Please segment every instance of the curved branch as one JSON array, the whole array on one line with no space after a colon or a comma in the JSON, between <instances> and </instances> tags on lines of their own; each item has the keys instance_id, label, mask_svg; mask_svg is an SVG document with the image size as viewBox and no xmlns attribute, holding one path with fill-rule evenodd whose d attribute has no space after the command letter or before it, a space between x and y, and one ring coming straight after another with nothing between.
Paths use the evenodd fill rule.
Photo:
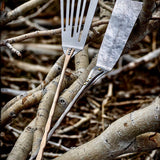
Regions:
<instances>
[{"instance_id":1,"label":"curved branch","mask_svg":"<svg viewBox=\"0 0 160 160\"><path fill-rule=\"evenodd\" d=\"M7 13L4 17L0 18L0 26L2 26L11 21L17 18L18 17L23 15L30 10L48 1L49 0L31 0L29 1L28 1L25 3L19 6L13 10Z\"/></svg>"},{"instance_id":2,"label":"curved branch","mask_svg":"<svg viewBox=\"0 0 160 160\"><path fill-rule=\"evenodd\" d=\"M60 157L55 159L58 160L70 160L70 159L74 160L78 159L89 160L95 159L93 160L108 159L112 159L124 153L130 152L131 150L138 151L132 147L130 147L135 140L136 136L137 136L146 132L158 131L158 130L160 126L160 97L157 97L157 98L152 104L147 107L146 108L135 111L119 119L110 125L101 135L87 143L69 151ZM159 145L156 146L159 147Z\"/></svg>"}]
</instances>

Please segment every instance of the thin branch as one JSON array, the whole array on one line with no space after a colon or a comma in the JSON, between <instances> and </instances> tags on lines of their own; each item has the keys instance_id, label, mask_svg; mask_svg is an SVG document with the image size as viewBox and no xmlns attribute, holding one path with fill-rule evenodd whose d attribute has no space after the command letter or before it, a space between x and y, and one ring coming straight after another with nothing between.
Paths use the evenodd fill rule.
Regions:
<instances>
[{"instance_id":1,"label":"thin branch","mask_svg":"<svg viewBox=\"0 0 160 160\"><path fill-rule=\"evenodd\" d=\"M61 72L61 70L63 63L64 59L64 55L60 56L62 57L59 57L55 64L54 64L47 75L45 79L39 86L32 90L28 91L24 94L22 95L18 95L18 96L14 98L10 101L2 108L1 113L2 113L8 109L8 108L12 107L12 105L23 98L24 98L32 94L33 94L33 93L45 88L45 86L47 86L50 82L51 81Z\"/></svg>"},{"instance_id":2,"label":"thin branch","mask_svg":"<svg viewBox=\"0 0 160 160\"><path fill-rule=\"evenodd\" d=\"M20 94L23 94L27 91L18 90L7 88L1 88L1 94L5 94L9 95L16 96Z\"/></svg>"},{"instance_id":3,"label":"thin branch","mask_svg":"<svg viewBox=\"0 0 160 160\"><path fill-rule=\"evenodd\" d=\"M59 28L60 29L55 29L44 31L37 31L29 33L22 35L16 37L10 38L1 42L0 45L2 46L7 44L5 43L10 43L10 44L22 41L27 39L32 38L43 36L51 36L56 34L60 34L61 33L61 29Z\"/></svg>"},{"instance_id":4,"label":"thin branch","mask_svg":"<svg viewBox=\"0 0 160 160\"><path fill-rule=\"evenodd\" d=\"M25 3L19 6L13 10L7 13L7 15L1 18L0 19L0 26L2 26L11 21L17 18L18 17L23 15L27 12L40 5L47 2L49 0L31 0L29 1L28 1Z\"/></svg>"},{"instance_id":5,"label":"thin branch","mask_svg":"<svg viewBox=\"0 0 160 160\"><path fill-rule=\"evenodd\" d=\"M90 115L92 114L87 114L86 116L80 119L81 120L71 126L68 127L63 129L64 130L58 130L57 133L59 134L63 134L70 131L74 130L74 129L79 127L84 123L90 120L92 116Z\"/></svg>"},{"instance_id":6,"label":"thin branch","mask_svg":"<svg viewBox=\"0 0 160 160\"><path fill-rule=\"evenodd\" d=\"M54 147L59 149L63 151L69 151L70 149L66 147L61 144L50 141L48 141L48 144L52 145Z\"/></svg>"},{"instance_id":7,"label":"thin branch","mask_svg":"<svg viewBox=\"0 0 160 160\"><path fill-rule=\"evenodd\" d=\"M137 59L133 62L131 62L123 67L118 69L114 70L107 74L107 76L111 78L111 77L116 76L117 76L123 72L125 72L131 70L132 70L143 64L143 65L151 61L152 61L160 56L160 48L158 49L157 49L140 58Z\"/></svg>"},{"instance_id":8,"label":"thin branch","mask_svg":"<svg viewBox=\"0 0 160 160\"><path fill-rule=\"evenodd\" d=\"M10 49L12 53L17 54L19 56L21 56L21 53L17 50L9 43L8 42L4 45L7 45L5 46L9 48L7 49Z\"/></svg>"},{"instance_id":9,"label":"thin branch","mask_svg":"<svg viewBox=\"0 0 160 160\"><path fill-rule=\"evenodd\" d=\"M36 73L40 72L44 74L47 74L51 68L52 67L45 67L41 65L33 64L17 60L13 59L12 60L5 58L2 59L5 60L8 64L9 66L13 66L19 68L24 71L32 73Z\"/></svg>"},{"instance_id":10,"label":"thin branch","mask_svg":"<svg viewBox=\"0 0 160 160\"><path fill-rule=\"evenodd\" d=\"M108 92L106 96L105 97L105 98L102 103L102 115L101 113L102 117L102 128L103 132L105 128L104 125L104 119L105 113L104 115L105 111L105 106L108 102L108 101L111 97L113 93L113 84L111 83L109 83Z\"/></svg>"},{"instance_id":11,"label":"thin branch","mask_svg":"<svg viewBox=\"0 0 160 160\"><path fill-rule=\"evenodd\" d=\"M26 16L23 18L10 22L8 25L12 25L15 24L22 23L26 20L32 19L37 16L51 5L55 0L50 0L41 7L34 13L30 15Z\"/></svg>"},{"instance_id":12,"label":"thin branch","mask_svg":"<svg viewBox=\"0 0 160 160\"><path fill-rule=\"evenodd\" d=\"M114 10L110 7L110 6L105 4L103 1L100 0L98 1L100 6L101 7L111 12Z\"/></svg>"},{"instance_id":13,"label":"thin branch","mask_svg":"<svg viewBox=\"0 0 160 160\"><path fill-rule=\"evenodd\" d=\"M56 35L61 33L61 28L57 28L59 29L55 29L44 31L37 31L29 33L15 37L4 40L0 43L0 46L6 45L6 43L10 43L10 44L23 41L24 40L31 38L39 37L44 36L49 36ZM92 27L95 27L101 25L108 24L108 20L99 20L101 21L97 21L92 24Z\"/></svg>"}]
</instances>

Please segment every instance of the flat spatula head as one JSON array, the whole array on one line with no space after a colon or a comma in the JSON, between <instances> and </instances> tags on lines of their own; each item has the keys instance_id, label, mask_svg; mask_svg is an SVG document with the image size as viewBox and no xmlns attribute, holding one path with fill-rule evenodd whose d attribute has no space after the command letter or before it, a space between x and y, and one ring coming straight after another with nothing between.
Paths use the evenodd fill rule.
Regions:
<instances>
[{"instance_id":1,"label":"flat spatula head","mask_svg":"<svg viewBox=\"0 0 160 160\"><path fill-rule=\"evenodd\" d=\"M83 49L88 35L89 29L91 25L92 20L95 12L98 0L90 0L88 4L87 1L88 0L60 0L61 12L61 18L62 38L62 47L65 54L68 48L72 48L75 49L73 56L81 50ZM66 4L66 8L65 6ZM83 22L84 20L84 24Z\"/></svg>"},{"instance_id":2,"label":"flat spatula head","mask_svg":"<svg viewBox=\"0 0 160 160\"><path fill-rule=\"evenodd\" d=\"M117 0L112 13L111 18L108 25L107 29L105 33L101 47L99 52L96 66L97 66L104 69L105 70L110 71L114 66L118 60L122 52L129 37L134 25L141 10L142 6L142 2L139 2L131 0Z\"/></svg>"}]
</instances>

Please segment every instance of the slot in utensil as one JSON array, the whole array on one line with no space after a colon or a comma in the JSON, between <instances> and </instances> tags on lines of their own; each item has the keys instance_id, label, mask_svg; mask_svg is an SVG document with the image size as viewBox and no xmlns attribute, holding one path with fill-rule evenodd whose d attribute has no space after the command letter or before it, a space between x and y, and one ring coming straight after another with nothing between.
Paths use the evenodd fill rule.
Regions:
<instances>
[{"instance_id":1,"label":"slot in utensil","mask_svg":"<svg viewBox=\"0 0 160 160\"><path fill-rule=\"evenodd\" d=\"M99 52L97 61L96 65L90 72L88 77L86 81L82 87L73 99L59 119L51 130L48 135L48 139L50 138L56 129L62 121L71 108L81 95L83 93L88 89L91 84L92 84L98 79L108 72L111 71L114 66L118 60L123 50L132 30L135 23L137 19L142 7L142 3L140 2L135 1L131 0L117 0L114 7L108 26L103 39L101 47Z\"/></svg>"},{"instance_id":2,"label":"slot in utensil","mask_svg":"<svg viewBox=\"0 0 160 160\"><path fill-rule=\"evenodd\" d=\"M38 154L36 160L41 160L42 158L43 151L46 144L46 141L48 133L50 129L52 118L54 113L60 90L62 82L64 77L65 71L67 67L71 57L72 57L83 49L88 35L89 30L94 14L98 1L99 0L90 0L89 2L89 6L87 4L87 0L78 0L77 2L77 6L75 9L75 0L60 0L61 12L61 23L62 35L62 47L65 55L65 59L62 71L58 85L55 94L47 122L46 124L45 131L43 136ZM83 24L83 28L81 31L82 26L82 22L84 17L85 11L87 12L85 19L84 26ZM73 19L75 13L75 23ZM63 7L65 7L65 3L63 2L66 2L66 8ZM88 10L86 7L88 6Z\"/></svg>"}]
</instances>

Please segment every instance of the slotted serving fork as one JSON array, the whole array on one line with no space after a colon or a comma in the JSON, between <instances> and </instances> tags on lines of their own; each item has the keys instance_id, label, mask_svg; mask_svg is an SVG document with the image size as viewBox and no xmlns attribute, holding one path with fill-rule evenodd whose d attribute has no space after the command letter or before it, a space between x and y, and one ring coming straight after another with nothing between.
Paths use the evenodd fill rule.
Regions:
<instances>
[{"instance_id":1,"label":"slotted serving fork","mask_svg":"<svg viewBox=\"0 0 160 160\"><path fill-rule=\"evenodd\" d=\"M87 0L60 0L61 16L62 45L63 51L65 55L65 58L63 67L59 81L55 94L47 122L46 125L44 134L41 143L38 155L36 159L37 160L43 159L42 158L42 156L44 148L46 144L46 140L48 133L50 129L52 119L56 105L58 99L61 86L64 76L66 69L71 58L72 57L83 49L86 41L91 24L96 8L98 1L99 0L91 0L89 1L89 5L87 5ZM82 23L85 15L86 12L86 15L84 24ZM75 7L76 2L77 2L77 6ZM74 20L74 14L75 16L75 23ZM65 9L65 5L66 3L66 7Z\"/></svg>"}]
</instances>

